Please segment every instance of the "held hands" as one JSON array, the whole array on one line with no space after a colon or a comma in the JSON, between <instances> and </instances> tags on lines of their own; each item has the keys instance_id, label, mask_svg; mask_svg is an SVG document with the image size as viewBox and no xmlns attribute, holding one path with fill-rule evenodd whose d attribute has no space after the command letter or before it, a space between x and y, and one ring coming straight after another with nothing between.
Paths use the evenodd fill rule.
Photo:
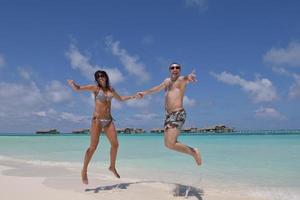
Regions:
<instances>
[{"instance_id":1,"label":"held hands","mask_svg":"<svg viewBox=\"0 0 300 200\"><path fill-rule=\"evenodd\" d=\"M130 98L131 99L135 100L136 99L139 97L135 94L136 95L131 95Z\"/></svg>"},{"instance_id":2,"label":"held hands","mask_svg":"<svg viewBox=\"0 0 300 200\"><path fill-rule=\"evenodd\" d=\"M140 99L144 97L146 93L144 92L137 92L135 96L137 99Z\"/></svg>"},{"instance_id":3,"label":"held hands","mask_svg":"<svg viewBox=\"0 0 300 200\"><path fill-rule=\"evenodd\" d=\"M128 97L129 100L133 100L140 99L139 95L137 94L129 96Z\"/></svg>"}]
</instances>

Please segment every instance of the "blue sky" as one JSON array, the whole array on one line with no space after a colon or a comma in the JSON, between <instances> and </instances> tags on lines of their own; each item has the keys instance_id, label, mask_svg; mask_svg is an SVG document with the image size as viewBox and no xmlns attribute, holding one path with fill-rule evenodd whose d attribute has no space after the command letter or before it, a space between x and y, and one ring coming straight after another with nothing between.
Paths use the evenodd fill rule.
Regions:
<instances>
[{"instance_id":1,"label":"blue sky","mask_svg":"<svg viewBox=\"0 0 300 200\"><path fill-rule=\"evenodd\" d=\"M88 128L93 110L93 100L91 94L87 92L75 93L67 86L66 79L73 79L79 84L93 84L92 73L98 69L108 70L114 88L122 95L132 94L159 84L168 76L168 64L175 61L183 65L182 73L187 74L196 69L198 82L188 86L184 102L188 115L186 126L204 127L217 124L224 124L240 129L293 129L300 128L300 22L300 2L295 0L267 0L263 1L253 0L240 1L236 0L219 1L215 0L171 0L155 1L145 0L111 1L81 0L74 1L0 0L0 132L32 132L38 129L56 128L65 133L80 128ZM139 101L113 102L113 114L117 127L139 127L148 129L162 127L164 116L164 93L160 92Z\"/></svg>"}]
</instances>

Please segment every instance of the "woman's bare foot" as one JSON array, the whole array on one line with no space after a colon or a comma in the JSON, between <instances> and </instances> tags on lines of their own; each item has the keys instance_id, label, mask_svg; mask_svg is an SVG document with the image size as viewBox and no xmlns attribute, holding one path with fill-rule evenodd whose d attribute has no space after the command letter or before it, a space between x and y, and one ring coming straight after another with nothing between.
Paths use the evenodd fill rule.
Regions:
<instances>
[{"instance_id":1,"label":"woman's bare foot","mask_svg":"<svg viewBox=\"0 0 300 200\"><path fill-rule=\"evenodd\" d=\"M120 176L117 171L114 167L109 167L109 170L118 178L120 178Z\"/></svg>"},{"instance_id":2,"label":"woman's bare foot","mask_svg":"<svg viewBox=\"0 0 300 200\"><path fill-rule=\"evenodd\" d=\"M197 148L193 148L193 154L194 152L193 156L197 164L197 165L201 165L202 163L201 155L200 154Z\"/></svg>"},{"instance_id":3,"label":"woman's bare foot","mask_svg":"<svg viewBox=\"0 0 300 200\"><path fill-rule=\"evenodd\" d=\"M82 182L82 183L87 185L88 183L87 171L82 170L81 172Z\"/></svg>"}]
</instances>

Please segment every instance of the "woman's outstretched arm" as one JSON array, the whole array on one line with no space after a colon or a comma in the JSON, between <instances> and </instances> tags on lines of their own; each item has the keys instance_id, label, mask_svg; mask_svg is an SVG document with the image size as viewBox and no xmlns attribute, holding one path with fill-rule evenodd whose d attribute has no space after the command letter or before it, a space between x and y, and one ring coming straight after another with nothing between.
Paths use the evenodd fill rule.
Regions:
<instances>
[{"instance_id":1,"label":"woman's outstretched arm","mask_svg":"<svg viewBox=\"0 0 300 200\"><path fill-rule=\"evenodd\" d=\"M111 89L112 93L115 98L120 101L124 101L136 98L136 95L126 96L120 96L112 87Z\"/></svg>"},{"instance_id":2,"label":"woman's outstretched arm","mask_svg":"<svg viewBox=\"0 0 300 200\"><path fill-rule=\"evenodd\" d=\"M74 80L67 80L68 84L72 87L73 90L78 91L83 91L81 90L86 91L94 91L98 88L97 87L96 85L85 85L81 86L75 83Z\"/></svg>"}]
</instances>

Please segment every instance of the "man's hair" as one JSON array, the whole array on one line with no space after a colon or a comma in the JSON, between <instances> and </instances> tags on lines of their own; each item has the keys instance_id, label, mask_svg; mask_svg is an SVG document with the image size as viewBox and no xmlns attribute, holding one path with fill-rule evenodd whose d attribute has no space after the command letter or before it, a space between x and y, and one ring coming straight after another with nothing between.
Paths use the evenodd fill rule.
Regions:
<instances>
[{"instance_id":1,"label":"man's hair","mask_svg":"<svg viewBox=\"0 0 300 200\"><path fill-rule=\"evenodd\" d=\"M182 66L178 63L174 62L170 64L169 67L169 68L173 66L177 66L181 67Z\"/></svg>"}]
</instances>

